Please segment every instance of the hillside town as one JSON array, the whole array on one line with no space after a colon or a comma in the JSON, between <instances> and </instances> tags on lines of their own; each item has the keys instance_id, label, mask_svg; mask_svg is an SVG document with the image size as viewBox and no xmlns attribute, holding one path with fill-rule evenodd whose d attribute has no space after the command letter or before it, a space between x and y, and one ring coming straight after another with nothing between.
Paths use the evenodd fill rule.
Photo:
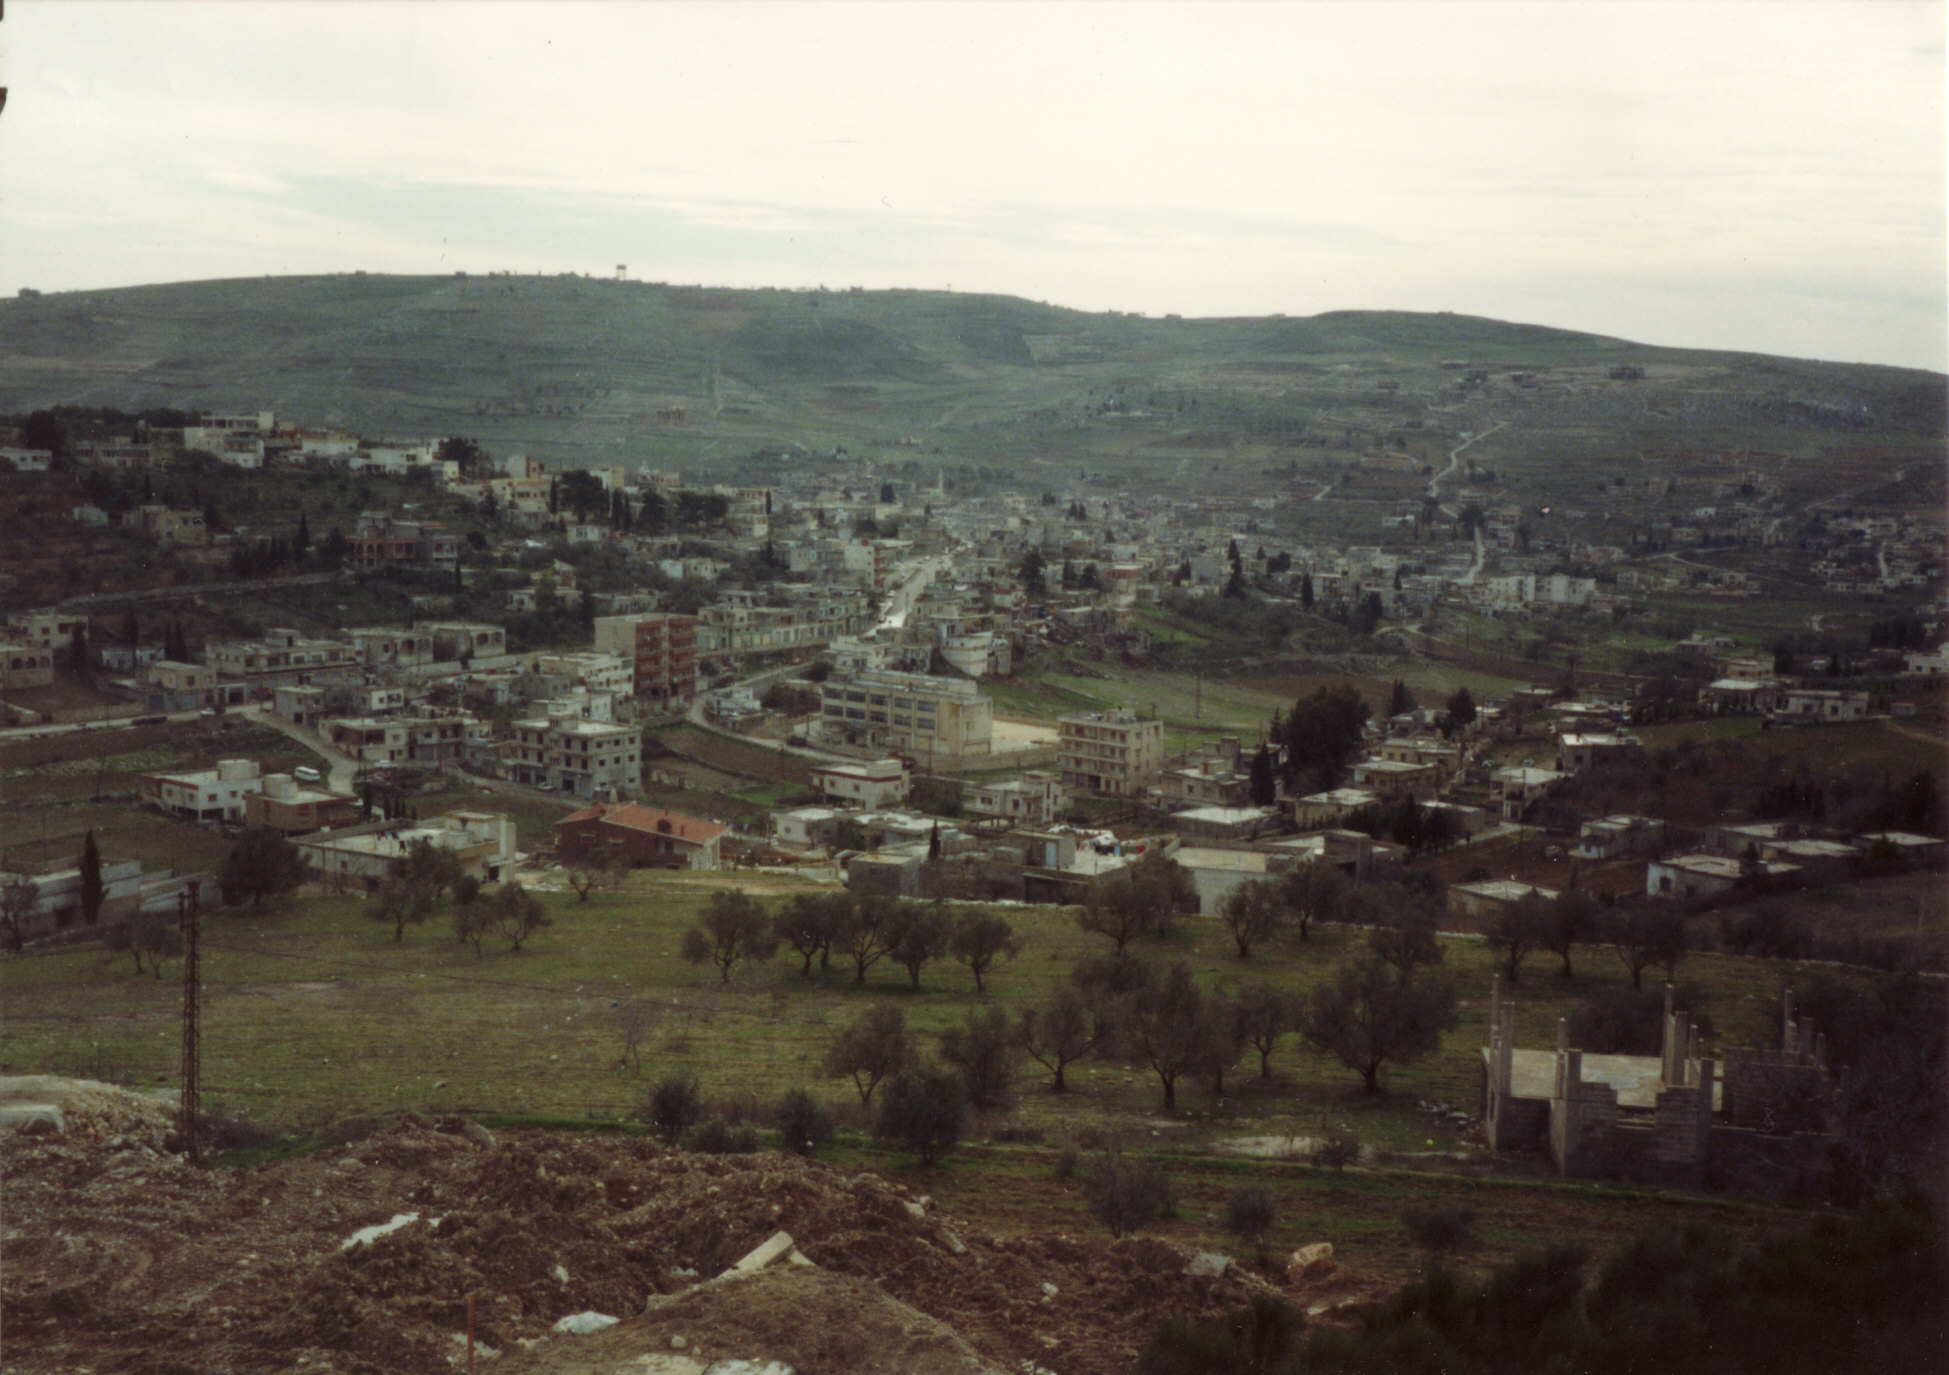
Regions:
<instances>
[{"instance_id":1,"label":"hillside town","mask_svg":"<svg viewBox=\"0 0 1949 1375\"><path fill-rule=\"evenodd\" d=\"M1645 525L1631 550L1576 535L1581 512L1557 510L1546 523L1468 483L1402 503L1394 543L1292 547L1270 539L1282 505L1312 499L1298 482L1246 502L1089 483L1086 495L952 491L948 474L788 450L753 456L766 484L693 486L677 473L612 468L555 472L523 453L491 457L470 441L365 437L256 412L133 427L53 450L0 447L0 465L25 474L69 467L101 498L64 515L80 527L123 526L213 579L320 570L332 579L402 579L419 613L396 625L266 625L244 639L141 633L141 596L84 595L5 617L0 689L19 694L79 676L114 704L65 714L70 725L235 714L270 723L329 762L286 775L237 758L204 772L145 776L142 801L166 815L224 828L268 827L297 841L323 884L374 887L414 837L451 850L485 880L522 861L505 818L470 813L413 821L397 777L458 778L566 803L555 857L577 865L595 848L629 868L785 867L890 896L1083 905L1142 856L1163 852L1189 873L1207 915L1243 884L1325 864L1356 883L1399 878L1413 861L1515 836L1541 838L1522 873L1442 867L1449 914L1477 929L1526 901L1571 890L1691 901L1827 881L1867 864L1939 864L1938 803L1804 819L1707 825L1605 809L1605 782L1645 766L1637 722L1742 715L1785 729L1917 713L1920 688L1949 679L1940 529L1899 516L1798 515L1768 500L1767 454L1708 455L1724 475L1682 519ZM1442 608L1464 608L1565 640L1645 620L1644 592L1682 583L1704 597L1746 598L1783 568L1839 591L1872 590L1910 607L1865 654L1758 653L1701 630L1667 646L1654 673L1577 675L1575 656L1548 681L1477 701L1465 687L1425 705L1399 684L1385 710L1324 688L1253 733L1187 732L1142 704L1027 714L1007 689L1020 665L1054 653L1141 665L1156 646L1156 609L1221 618L1250 601L1262 617L1316 613L1403 654ZM185 465L345 480L383 475L423 494L317 533L304 516L223 527L216 509L136 498ZM806 781L757 815L717 816L684 798L684 772L658 735L680 725L798 762ZM73 873L37 875L39 919L56 928ZM129 879L115 898L168 902L173 886ZM57 716L9 702L16 729ZM1675 552L1729 550L1709 565Z\"/></svg>"}]
</instances>

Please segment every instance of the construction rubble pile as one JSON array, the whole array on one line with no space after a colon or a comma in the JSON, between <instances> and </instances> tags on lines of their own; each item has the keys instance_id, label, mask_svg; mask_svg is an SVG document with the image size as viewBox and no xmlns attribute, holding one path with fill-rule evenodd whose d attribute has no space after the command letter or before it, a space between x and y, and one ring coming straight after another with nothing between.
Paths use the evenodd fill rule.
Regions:
<instances>
[{"instance_id":1,"label":"construction rubble pile","mask_svg":"<svg viewBox=\"0 0 1949 1375\"><path fill-rule=\"evenodd\" d=\"M1248 1300L1260 1280L1217 1256L1196 1256L1157 1238L995 1237L959 1223L882 1180L785 1155L709 1156L670 1151L638 1139L532 1130L491 1133L467 1120L407 1117L374 1136L334 1149L245 1169L200 1171L171 1149L169 1105L101 1084L12 1080L0 1100L16 1105L0 1145L6 1186L3 1301L9 1373L103 1370L191 1375L276 1369L319 1375L405 1375L465 1368L471 1296L475 1366L502 1372L799 1375L877 1370L1105 1375L1125 1370L1162 1315L1210 1317Z\"/></svg>"}]
</instances>

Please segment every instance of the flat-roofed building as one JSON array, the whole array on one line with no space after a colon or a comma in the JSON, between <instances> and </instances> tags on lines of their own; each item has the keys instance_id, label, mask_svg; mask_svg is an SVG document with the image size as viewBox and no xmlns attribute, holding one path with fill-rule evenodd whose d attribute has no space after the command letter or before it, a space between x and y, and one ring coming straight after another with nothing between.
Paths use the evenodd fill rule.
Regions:
<instances>
[{"instance_id":1,"label":"flat-roofed building","mask_svg":"<svg viewBox=\"0 0 1949 1375\"><path fill-rule=\"evenodd\" d=\"M561 791L578 797L593 798L611 793L618 797L633 797L641 788L641 726L583 720L572 715L519 720L513 724L512 747L504 759L510 778L516 783Z\"/></svg>"},{"instance_id":2,"label":"flat-roofed building","mask_svg":"<svg viewBox=\"0 0 1949 1375\"><path fill-rule=\"evenodd\" d=\"M987 784L973 783L964 785L962 792L962 808L970 816L995 818L1039 826L1054 822L1066 803L1066 796L1057 777L1052 773L1032 773L1017 779Z\"/></svg>"},{"instance_id":3,"label":"flat-roofed building","mask_svg":"<svg viewBox=\"0 0 1949 1375\"><path fill-rule=\"evenodd\" d=\"M516 860L514 822L505 815L482 812L460 811L405 825L394 822L371 823L296 840L295 845L326 891L375 890L383 880L391 863L423 842L449 853L459 862L463 873L483 882L499 882Z\"/></svg>"},{"instance_id":4,"label":"flat-roofed building","mask_svg":"<svg viewBox=\"0 0 1949 1375\"><path fill-rule=\"evenodd\" d=\"M1647 866L1646 891L1649 896L1686 899L1714 896L1732 889L1744 879L1762 877L1781 877L1799 873L1799 866L1783 862L1695 853L1651 861Z\"/></svg>"},{"instance_id":5,"label":"flat-roofed building","mask_svg":"<svg viewBox=\"0 0 1949 1375\"><path fill-rule=\"evenodd\" d=\"M1634 735L1607 732L1603 733L1570 732L1559 735L1555 767L1560 771L1570 773L1603 764L1641 758L1645 752L1643 741Z\"/></svg>"},{"instance_id":6,"label":"flat-roofed building","mask_svg":"<svg viewBox=\"0 0 1949 1375\"><path fill-rule=\"evenodd\" d=\"M143 800L175 817L200 822L239 822L245 817L245 798L263 789L261 766L253 759L220 760L215 768L208 770L142 775Z\"/></svg>"},{"instance_id":7,"label":"flat-roofed building","mask_svg":"<svg viewBox=\"0 0 1949 1375\"><path fill-rule=\"evenodd\" d=\"M617 654L633 666L633 686L636 697L653 708L675 709L687 706L697 696L697 617L670 613L650 613L595 618L593 648L597 653Z\"/></svg>"},{"instance_id":8,"label":"flat-roofed building","mask_svg":"<svg viewBox=\"0 0 1949 1375\"><path fill-rule=\"evenodd\" d=\"M0 689L13 690L51 686L54 680L53 653L49 648L22 643L0 643Z\"/></svg>"},{"instance_id":9,"label":"flat-roofed building","mask_svg":"<svg viewBox=\"0 0 1949 1375\"><path fill-rule=\"evenodd\" d=\"M245 826L268 828L289 835L308 834L358 825L360 821L359 798L305 787L286 774L264 775L261 792L245 796L243 818Z\"/></svg>"},{"instance_id":10,"label":"flat-roofed building","mask_svg":"<svg viewBox=\"0 0 1949 1375\"><path fill-rule=\"evenodd\" d=\"M906 673L870 672L843 679L835 677L820 685L821 706L820 737L825 743L902 751L912 756L923 768L992 752L992 706L971 680Z\"/></svg>"},{"instance_id":11,"label":"flat-roofed building","mask_svg":"<svg viewBox=\"0 0 1949 1375\"><path fill-rule=\"evenodd\" d=\"M407 724L404 720L354 717L328 719L322 723L321 730L333 747L368 767L391 765L404 762L410 758L410 738Z\"/></svg>"},{"instance_id":12,"label":"flat-roofed building","mask_svg":"<svg viewBox=\"0 0 1949 1375\"><path fill-rule=\"evenodd\" d=\"M810 770L811 785L827 802L850 807L877 809L904 801L908 797L911 781L911 770L904 760L896 758L820 766Z\"/></svg>"},{"instance_id":13,"label":"flat-roofed building","mask_svg":"<svg viewBox=\"0 0 1949 1375\"><path fill-rule=\"evenodd\" d=\"M58 612L27 612L10 615L6 621L6 637L8 641L56 651L65 651L71 643L77 626L86 635L88 619L85 613Z\"/></svg>"},{"instance_id":14,"label":"flat-roofed building","mask_svg":"<svg viewBox=\"0 0 1949 1375\"><path fill-rule=\"evenodd\" d=\"M1450 884L1446 897L1447 912L1452 916L1487 922L1532 897L1545 901L1552 901L1559 896L1558 891L1543 888L1513 879Z\"/></svg>"},{"instance_id":15,"label":"flat-roofed building","mask_svg":"<svg viewBox=\"0 0 1949 1375\"><path fill-rule=\"evenodd\" d=\"M1101 712L1072 714L1058 717L1058 760L1063 787L1072 791L1131 797L1157 784L1163 765L1163 722L1139 717L1127 707Z\"/></svg>"}]
</instances>

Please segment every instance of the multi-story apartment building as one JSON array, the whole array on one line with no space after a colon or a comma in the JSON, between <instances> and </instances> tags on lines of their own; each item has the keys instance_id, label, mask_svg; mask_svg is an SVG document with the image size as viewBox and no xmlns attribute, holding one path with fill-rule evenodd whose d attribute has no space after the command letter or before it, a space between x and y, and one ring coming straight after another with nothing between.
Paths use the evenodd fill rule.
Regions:
<instances>
[{"instance_id":1,"label":"multi-story apartment building","mask_svg":"<svg viewBox=\"0 0 1949 1375\"><path fill-rule=\"evenodd\" d=\"M415 621L414 632L431 636L433 660L438 664L459 664L474 672L484 672L511 666L514 661L507 648L505 626L487 622L457 622Z\"/></svg>"},{"instance_id":2,"label":"multi-story apartment building","mask_svg":"<svg viewBox=\"0 0 1949 1375\"><path fill-rule=\"evenodd\" d=\"M48 686L54 682L52 649L24 644L0 642L0 689L12 690Z\"/></svg>"},{"instance_id":3,"label":"multi-story apartment building","mask_svg":"<svg viewBox=\"0 0 1949 1375\"><path fill-rule=\"evenodd\" d=\"M1128 708L1096 713L1079 713L1059 717L1059 771L1065 789L1121 796L1133 795L1156 784L1163 765L1163 722L1141 719Z\"/></svg>"},{"instance_id":4,"label":"multi-story apartment building","mask_svg":"<svg viewBox=\"0 0 1949 1375\"><path fill-rule=\"evenodd\" d=\"M830 743L903 751L923 766L991 753L992 744L992 706L971 681L905 673L874 672L821 684L821 738Z\"/></svg>"},{"instance_id":5,"label":"multi-story apartment building","mask_svg":"<svg viewBox=\"0 0 1949 1375\"><path fill-rule=\"evenodd\" d=\"M694 700L697 690L698 619L693 616L663 613L597 617L594 622L594 651L620 655L634 665L634 695L651 707L680 708Z\"/></svg>"},{"instance_id":6,"label":"multi-story apartment building","mask_svg":"<svg viewBox=\"0 0 1949 1375\"><path fill-rule=\"evenodd\" d=\"M641 727L592 721L559 715L514 722L512 746L504 757L511 779L520 784L556 790L590 799L611 791L621 798L633 797L641 785Z\"/></svg>"},{"instance_id":7,"label":"multi-story apartment building","mask_svg":"<svg viewBox=\"0 0 1949 1375\"><path fill-rule=\"evenodd\" d=\"M352 648L342 641L306 638L298 630L274 628L266 631L261 641L213 642L206 647L205 660L221 679L243 682L251 686L299 685L311 682L315 677L348 669L356 665Z\"/></svg>"},{"instance_id":8,"label":"multi-story apartment building","mask_svg":"<svg viewBox=\"0 0 1949 1375\"><path fill-rule=\"evenodd\" d=\"M348 540L348 562L356 568L379 569L396 566L429 568L450 571L456 566L459 545L454 535L439 521L404 521L368 513L361 517L356 533Z\"/></svg>"},{"instance_id":9,"label":"multi-story apartment building","mask_svg":"<svg viewBox=\"0 0 1949 1375\"><path fill-rule=\"evenodd\" d=\"M700 612L696 646L701 655L755 653L813 647L868 627L872 622L871 608L863 593L831 594L790 605L752 605L732 594Z\"/></svg>"},{"instance_id":10,"label":"multi-story apartment building","mask_svg":"<svg viewBox=\"0 0 1949 1375\"><path fill-rule=\"evenodd\" d=\"M321 723L322 731L333 747L368 767L397 764L409 760L411 741L409 723L401 718L380 719L360 717L330 719Z\"/></svg>"},{"instance_id":11,"label":"multi-story apartment building","mask_svg":"<svg viewBox=\"0 0 1949 1375\"><path fill-rule=\"evenodd\" d=\"M873 809L894 805L907 799L911 783L911 771L906 761L895 757L880 760L822 766L812 769L810 777L811 786L828 802L836 805Z\"/></svg>"},{"instance_id":12,"label":"multi-story apartment building","mask_svg":"<svg viewBox=\"0 0 1949 1375\"><path fill-rule=\"evenodd\" d=\"M634 692L634 662L616 654L588 652L545 652L534 656L531 671L537 679L543 680L545 692L556 693L583 689L592 694L612 695L626 698Z\"/></svg>"},{"instance_id":13,"label":"multi-story apartment building","mask_svg":"<svg viewBox=\"0 0 1949 1375\"><path fill-rule=\"evenodd\" d=\"M5 623L8 641L56 651L65 651L71 643L75 627L80 626L85 634L88 619L85 613L45 612L28 612L10 615Z\"/></svg>"}]
</instances>

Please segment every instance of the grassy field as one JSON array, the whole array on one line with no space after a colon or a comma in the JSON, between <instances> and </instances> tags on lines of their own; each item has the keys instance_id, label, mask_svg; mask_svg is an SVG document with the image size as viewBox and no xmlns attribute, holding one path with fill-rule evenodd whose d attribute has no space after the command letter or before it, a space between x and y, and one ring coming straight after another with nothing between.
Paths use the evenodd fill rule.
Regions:
<instances>
[{"instance_id":1,"label":"grassy field","mask_svg":"<svg viewBox=\"0 0 1949 1375\"><path fill-rule=\"evenodd\" d=\"M389 929L365 920L359 898L306 898L279 912L217 911L206 920L205 1088L215 1105L290 1126L363 1112L469 1110L622 1118L637 1107L646 1081L679 1066L696 1070L711 1097L769 1101L789 1086L807 1084L843 1103L851 1088L821 1078L819 1061L835 1032L875 999L895 1001L925 1040L976 1010L996 1005L1010 1014L1055 988L1076 958L1108 948L1079 930L1067 909L1008 909L1025 946L978 997L965 969L945 961L926 966L919 990L890 962L875 966L862 988L838 968L802 979L790 953L722 984L711 966L690 966L677 956L681 935L711 893L730 883L780 898L799 882L790 878L635 874L627 887L579 902L568 892L543 892L555 924L520 952L473 956L438 920L394 943ZM1391 1149L1452 1148L1455 1128L1414 1110L1421 1098L1472 1107L1493 957L1477 941L1450 940L1447 955L1464 997L1462 1024L1435 1059L1390 1072L1388 1094L1368 1099L1351 1072L1292 1043L1280 1048L1270 1083L1244 1065L1221 1100L1202 1086L1181 1086L1179 1115L1161 1114L1156 1077L1139 1066L1093 1062L1071 1068L1075 1093L1051 1096L1026 1076L1019 1123L1059 1137L1086 1130L1156 1130L1183 1149L1214 1147L1235 1136L1299 1137L1339 1128ZM8 1011L0 1039L0 1065L145 1083L174 1082L177 987L136 973L129 956L85 948L8 958L0 970ZM1285 940L1240 963L1215 920L1190 918L1170 941L1140 948L1145 959L1188 962L1213 990L1264 980L1297 990L1313 986L1361 933L1325 927L1311 941ZM1705 985L1723 1044L1748 1044L1765 1032L1784 971L1767 962L1695 955L1680 976ZM1594 986L1626 977L1607 952L1586 951L1571 985L1533 970L1520 989L1519 1031L1528 1044L1550 1045L1556 1019ZM621 1064L620 1005L647 998L657 1011L642 1078Z\"/></svg>"}]
</instances>

